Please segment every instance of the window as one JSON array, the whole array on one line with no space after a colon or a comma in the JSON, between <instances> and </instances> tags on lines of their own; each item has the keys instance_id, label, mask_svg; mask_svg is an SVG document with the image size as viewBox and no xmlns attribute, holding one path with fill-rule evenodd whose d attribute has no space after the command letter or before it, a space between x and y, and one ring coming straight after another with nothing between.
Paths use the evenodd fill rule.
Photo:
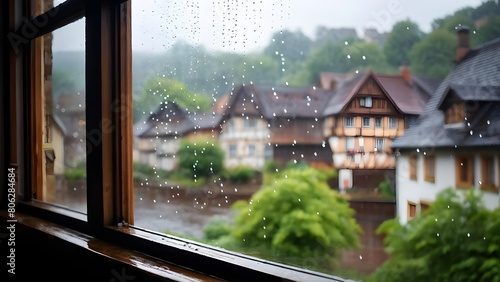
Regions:
<instances>
[{"instance_id":1,"label":"window","mask_svg":"<svg viewBox=\"0 0 500 282\"><path fill-rule=\"evenodd\" d=\"M378 117L376 118L375 119L375 127L377 128L381 128L382 126L382 118Z\"/></svg>"},{"instance_id":2,"label":"window","mask_svg":"<svg viewBox=\"0 0 500 282\"><path fill-rule=\"evenodd\" d=\"M344 118L345 123L345 127L353 127L354 125L354 118L352 117L348 117Z\"/></svg>"},{"instance_id":3,"label":"window","mask_svg":"<svg viewBox=\"0 0 500 282\"><path fill-rule=\"evenodd\" d=\"M385 151L385 147L384 140L383 138L376 138L375 141L375 151L378 152L383 152Z\"/></svg>"},{"instance_id":4,"label":"window","mask_svg":"<svg viewBox=\"0 0 500 282\"><path fill-rule=\"evenodd\" d=\"M457 188L474 188L474 157L466 155L457 155L455 161L456 184Z\"/></svg>"},{"instance_id":5,"label":"window","mask_svg":"<svg viewBox=\"0 0 500 282\"><path fill-rule=\"evenodd\" d=\"M355 138L353 137L346 137L346 151L349 152L353 152L355 148Z\"/></svg>"},{"instance_id":6,"label":"window","mask_svg":"<svg viewBox=\"0 0 500 282\"><path fill-rule=\"evenodd\" d=\"M433 156L425 155L424 158L424 180L428 182L434 183L435 181L435 157Z\"/></svg>"},{"instance_id":7,"label":"window","mask_svg":"<svg viewBox=\"0 0 500 282\"><path fill-rule=\"evenodd\" d=\"M365 98L360 98L360 106L365 107L372 107L372 98L370 97L363 97Z\"/></svg>"},{"instance_id":8,"label":"window","mask_svg":"<svg viewBox=\"0 0 500 282\"><path fill-rule=\"evenodd\" d=\"M393 117L390 117L389 120L389 128L397 128L397 119Z\"/></svg>"},{"instance_id":9,"label":"window","mask_svg":"<svg viewBox=\"0 0 500 282\"><path fill-rule=\"evenodd\" d=\"M363 117L362 122L362 126L365 127L370 127L370 118L368 117Z\"/></svg>"},{"instance_id":10,"label":"window","mask_svg":"<svg viewBox=\"0 0 500 282\"><path fill-rule=\"evenodd\" d=\"M407 204L407 218L409 219L413 219L417 214L417 204L413 202L408 201Z\"/></svg>"},{"instance_id":11,"label":"window","mask_svg":"<svg viewBox=\"0 0 500 282\"><path fill-rule=\"evenodd\" d=\"M232 157L236 157L237 155L237 145L235 144L230 144L229 147L229 156Z\"/></svg>"},{"instance_id":12,"label":"window","mask_svg":"<svg viewBox=\"0 0 500 282\"><path fill-rule=\"evenodd\" d=\"M256 148L255 144L249 144L248 147L248 155L251 156L255 156L256 154Z\"/></svg>"},{"instance_id":13,"label":"window","mask_svg":"<svg viewBox=\"0 0 500 282\"><path fill-rule=\"evenodd\" d=\"M459 102L455 103L449 107L446 111L445 116L445 120L446 124L454 124L464 122L465 114L464 102Z\"/></svg>"},{"instance_id":14,"label":"window","mask_svg":"<svg viewBox=\"0 0 500 282\"><path fill-rule=\"evenodd\" d=\"M430 203L426 201L420 201L420 214L423 214L429 209Z\"/></svg>"},{"instance_id":15,"label":"window","mask_svg":"<svg viewBox=\"0 0 500 282\"><path fill-rule=\"evenodd\" d=\"M498 192L498 187L495 183L495 160L493 156L482 156L481 159L481 176L480 187L482 190L486 190L496 192Z\"/></svg>"},{"instance_id":16,"label":"window","mask_svg":"<svg viewBox=\"0 0 500 282\"><path fill-rule=\"evenodd\" d=\"M227 127L228 133L233 133L235 129L234 126L235 128L234 124L234 120L230 119L228 122Z\"/></svg>"},{"instance_id":17,"label":"window","mask_svg":"<svg viewBox=\"0 0 500 282\"><path fill-rule=\"evenodd\" d=\"M418 174L418 163L419 155L415 154L411 154L409 157L409 176L411 180L417 180Z\"/></svg>"},{"instance_id":18,"label":"window","mask_svg":"<svg viewBox=\"0 0 500 282\"><path fill-rule=\"evenodd\" d=\"M254 118L250 118L248 117L244 119L244 128L248 129L252 128L256 128L257 124L257 120Z\"/></svg>"}]
</instances>

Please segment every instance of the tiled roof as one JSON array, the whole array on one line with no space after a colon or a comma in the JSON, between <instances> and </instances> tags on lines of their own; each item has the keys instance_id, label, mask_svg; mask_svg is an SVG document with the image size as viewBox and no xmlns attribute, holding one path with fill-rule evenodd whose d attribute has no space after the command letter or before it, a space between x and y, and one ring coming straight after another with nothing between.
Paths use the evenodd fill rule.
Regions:
<instances>
[{"instance_id":1,"label":"tiled roof","mask_svg":"<svg viewBox=\"0 0 500 282\"><path fill-rule=\"evenodd\" d=\"M205 113L189 112L181 108L176 103L170 102L159 105L157 110L144 120L134 124L134 135L142 137L182 136L190 132L200 129L218 128L221 120L221 114L213 112L209 113Z\"/></svg>"},{"instance_id":2,"label":"tiled roof","mask_svg":"<svg viewBox=\"0 0 500 282\"><path fill-rule=\"evenodd\" d=\"M368 72L359 74L341 83L332 95L332 99L328 103L323 114L326 116L340 113L366 81L371 77L376 80L388 97L394 104L397 109L403 113L417 115L421 113L430 95L429 91L432 89L434 80L417 78L412 85L405 81L401 75L388 75L378 74L368 71Z\"/></svg>"},{"instance_id":3,"label":"tiled roof","mask_svg":"<svg viewBox=\"0 0 500 282\"><path fill-rule=\"evenodd\" d=\"M498 90L500 86L500 38L479 46L470 52L448 75L443 81L427 104L423 112L415 124L402 135L394 140L391 145L392 149L405 148L436 147L465 147L500 145L500 103L491 101L499 101L500 92ZM468 120L463 127L451 127L444 124L444 112L439 110L439 106L451 88L462 100L475 101L472 106L479 107L472 120Z\"/></svg>"}]
</instances>

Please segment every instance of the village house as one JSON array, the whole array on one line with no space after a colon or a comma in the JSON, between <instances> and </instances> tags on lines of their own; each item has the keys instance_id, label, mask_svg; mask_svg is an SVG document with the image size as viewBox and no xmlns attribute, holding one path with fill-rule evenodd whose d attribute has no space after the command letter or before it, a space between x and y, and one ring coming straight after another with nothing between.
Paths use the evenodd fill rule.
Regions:
<instances>
[{"instance_id":1,"label":"village house","mask_svg":"<svg viewBox=\"0 0 500 282\"><path fill-rule=\"evenodd\" d=\"M323 127L323 134L329 145L333 154L333 167L339 170L339 188L343 189L355 187L362 188L373 188L386 178L394 175L395 161L395 156L390 146L393 139L403 134L405 130L411 126L423 109L437 84L437 80L412 76L408 65L402 65L400 75L388 75L375 73L371 70L361 73L340 74L336 73L322 73L320 79L322 88L327 89L332 92L327 105L322 114L325 120Z\"/></svg>"},{"instance_id":2,"label":"village house","mask_svg":"<svg viewBox=\"0 0 500 282\"><path fill-rule=\"evenodd\" d=\"M498 207L500 202L499 188L500 184L500 93L500 38L471 49L470 44L470 32L466 27L457 31L456 65L440 85L415 124L392 143L392 149L397 151L396 181L397 193L397 214L403 224L427 209L439 192L448 187L459 189L474 189L483 193L482 199L486 207L492 209Z\"/></svg>"},{"instance_id":3,"label":"village house","mask_svg":"<svg viewBox=\"0 0 500 282\"><path fill-rule=\"evenodd\" d=\"M177 103L168 101L163 103L151 114L147 118L136 123L133 128L135 141L134 144L134 160L151 166L170 171L176 169L176 154L179 149L180 143L182 138L192 138L202 136L207 136L211 138L217 139L220 131L220 115L213 113L201 113L188 111L182 108Z\"/></svg>"},{"instance_id":4,"label":"village house","mask_svg":"<svg viewBox=\"0 0 500 282\"><path fill-rule=\"evenodd\" d=\"M222 130L219 139L226 153L225 164L228 168L239 165L249 165L259 170L263 168L266 160L273 160L282 164L292 161L297 162L305 161L314 165L331 165L331 153L323 138L321 129L323 120L321 114L327 102L331 96L331 91L309 87L285 87L259 86L251 84L237 87L218 105L219 111L223 112Z\"/></svg>"}]
</instances>

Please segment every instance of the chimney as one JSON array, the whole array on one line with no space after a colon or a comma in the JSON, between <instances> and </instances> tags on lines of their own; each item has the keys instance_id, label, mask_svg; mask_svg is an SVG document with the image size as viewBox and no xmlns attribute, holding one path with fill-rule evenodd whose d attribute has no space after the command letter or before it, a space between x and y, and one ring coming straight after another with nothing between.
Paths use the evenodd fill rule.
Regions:
<instances>
[{"instance_id":1,"label":"chimney","mask_svg":"<svg viewBox=\"0 0 500 282\"><path fill-rule=\"evenodd\" d=\"M408 61L404 61L400 67L400 74L403 79L409 84L411 85L412 83L412 77L410 69L410 66Z\"/></svg>"},{"instance_id":2,"label":"chimney","mask_svg":"<svg viewBox=\"0 0 500 282\"><path fill-rule=\"evenodd\" d=\"M468 27L466 26L461 26L457 31L457 36L456 57L456 61L457 63L461 62L466 55L467 55L470 50L470 31Z\"/></svg>"}]
</instances>

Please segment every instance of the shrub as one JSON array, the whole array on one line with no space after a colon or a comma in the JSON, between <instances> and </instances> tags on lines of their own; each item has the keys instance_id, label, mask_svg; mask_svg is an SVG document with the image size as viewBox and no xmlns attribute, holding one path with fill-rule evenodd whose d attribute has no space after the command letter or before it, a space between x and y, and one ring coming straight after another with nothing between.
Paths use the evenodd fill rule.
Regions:
<instances>
[{"instance_id":1,"label":"shrub","mask_svg":"<svg viewBox=\"0 0 500 282\"><path fill-rule=\"evenodd\" d=\"M350 208L347 200L332 189L327 185L328 175L310 167L300 170L294 169L283 171L284 177L275 180L274 184L264 186L252 196L249 202L239 201L234 204L233 208L239 211L232 234L237 241L249 248L259 248L263 250L272 251L282 257L305 259L315 257L322 263L330 264L336 260L339 250L360 247L359 236L363 231L354 218L354 211Z\"/></svg>"},{"instance_id":2,"label":"shrub","mask_svg":"<svg viewBox=\"0 0 500 282\"><path fill-rule=\"evenodd\" d=\"M233 168L229 169L228 170L229 179L232 183L239 184L246 183L251 180L254 175L255 175L255 171L253 167L245 165L240 165Z\"/></svg>"},{"instance_id":3,"label":"shrub","mask_svg":"<svg viewBox=\"0 0 500 282\"><path fill-rule=\"evenodd\" d=\"M72 169L66 169L64 173L65 178L69 181L74 181L79 180L86 179L86 168L74 168Z\"/></svg>"},{"instance_id":4,"label":"shrub","mask_svg":"<svg viewBox=\"0 0 500 282\"><path fill-rule=\"evenodd\" d=\"M224 153L218 142L212 139L203 138L191 139L193 140L183 139L181 142L180 148L177 153L179 169L189 177L195 179L200 177L209 178L214 175L218 174L223 171Z\"/></svg>"},{"instance_id":5,"label":"shrub","mask_svg":"<svg viewBox=\"0 0 500 282\"><path fill-rule=\"evenodd\" d=\"M380 192L383 196L394 198L396 195L395 191L388 180L385 180L379 183L378 188Z\"/></svg>"},{"instance_id":6,"label":"shrub","mask_svg":"<svg viewBox=\"0 0 500 282\"><path fill-rule=\"evenodd\" d=\"M212 217L204 228L203 232L204 234L204 238L207 240L216 240L221 238L221 237L229 235L231 232L232 228L228 222L228 220L219 216L216 216Z\"/></svg>"}]
</instances>

